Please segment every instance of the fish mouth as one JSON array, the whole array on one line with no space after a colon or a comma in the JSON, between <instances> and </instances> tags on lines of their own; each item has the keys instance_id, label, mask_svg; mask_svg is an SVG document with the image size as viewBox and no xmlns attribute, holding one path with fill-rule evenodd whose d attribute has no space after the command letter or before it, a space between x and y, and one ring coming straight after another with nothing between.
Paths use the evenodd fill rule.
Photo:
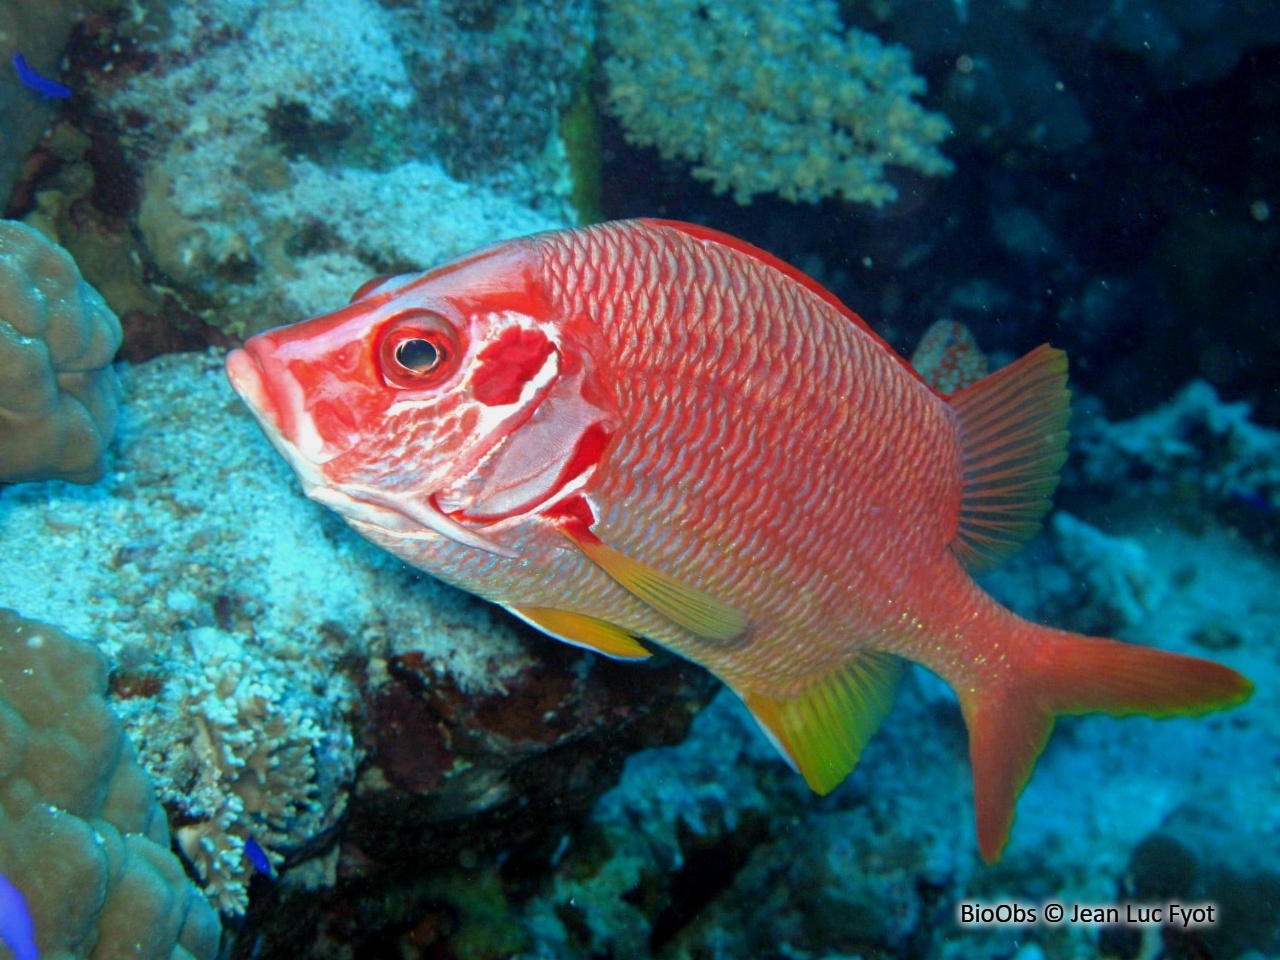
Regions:
<instances>
[{"instance_id":1,"label":"fish mouth","mask_svg":"<svg viewBox=\"0 0 1280 960\"><path fill-rule=\"evenodd\" d=\"M224 362L230 384L244 402L271 444L295 472L308 496L312 496L312 491L328 485L321 468L324 460L309 456L290 435L297 435L298 413L276 387L274 379L268 375L262 358L250 340L244 348L230 351Z\"/></svg>"},{"instance_id":2,"label":"fish mouth","mask_svg":"<svg viewBox=\"0 0 1280 960\"><path fill-rule=\"evenodd\" d=\"M247 350L238 348L230 351L225 359L225 368L232 387L256 415L272 404L267 391L260 363Z\"/></svg>"},{"instance_id":3,"label":"fish mouth","mask_svg":"<svg viewBox=\"0 0 1280 960\"><path fill-rule=\"evenodd\" d=\"M246 348L231 350L224 361L228 378L232 387L244 402L274 447L291 461L297 452L291 452L294 446L285 438L285 405L281 403L268 378L260 356L247 343Z\"/></svg>"},{"instance_id":4,"label":"fish mouth","mask_svg":"<svg viewBox=\"0 0 1280 960\"><path fill-rule=\"evenodd\" d=\"M234 349L226 356L225 365L232 386L245 402L277 450L293 464L300 459L316 469L347 452L348 446L322 438L308 409L302 386L275 353L274 345L262 334L247 341L243 349Z\"/></svg>"}]
</instances>

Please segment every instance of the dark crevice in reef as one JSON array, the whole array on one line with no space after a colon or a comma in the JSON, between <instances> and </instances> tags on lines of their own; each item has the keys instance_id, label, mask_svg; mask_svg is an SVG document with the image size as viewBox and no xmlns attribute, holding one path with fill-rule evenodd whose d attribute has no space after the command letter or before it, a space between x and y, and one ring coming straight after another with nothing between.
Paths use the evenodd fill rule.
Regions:
<instances>
[{"instance_id":1,"label":"dark crevice in reef","mask_svg":"<svg viewBox=\"0 0 1280 960\"><path fill-rule=\"evenodd\" d=\"M666 904L653 918L650 937L651 952L656 955L691 923L704 908L730 887L755 850L769 839L768 820L763 814L745 817L735 830L718 837L700 836L681 822L680 829L680 844L683 854L683 866L670 877Z\"/></svg>"},{"instance_id":2,"label":"dark crevice in reef","mask_svg":"<svg viewBox=\"0 0 1280 960\"><path fill-rule=\"evenodd\" d=\"M305 158L322 165L333 165L338 162L343 148L355 129L349 122L323 120L314 116L307 104L299 101L280 98L274 105L266 109L264 117L271 138L280 148L285 157L291 160Z\"/></svg>"}]
</instances>

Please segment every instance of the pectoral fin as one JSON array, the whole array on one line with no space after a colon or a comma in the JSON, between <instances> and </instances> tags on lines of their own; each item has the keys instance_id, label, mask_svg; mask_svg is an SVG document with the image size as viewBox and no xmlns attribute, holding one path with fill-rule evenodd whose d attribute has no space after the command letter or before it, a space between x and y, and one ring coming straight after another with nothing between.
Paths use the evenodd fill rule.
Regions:
<instances>
[{"instance_id":1,"label":"pectoral fin","mask_svg":"<svg viewBox=\"0 0 1280 960\"><path fill-rule=\"evenodd\" d=\"M630 632L612 623L588 615L544 607L506 606L509 611L544 632L562 641L599 652L616 659L637 660L648 658L651 654Z\"/></svg>"},{"instance_id":2,"label":"pectoral fin","mask_svg":"<svg viewBox=\"0 0 1280 960\"><path fill-rule=\"evenodd\" d=\"M582 525L568 524L560 529L570 540L620 585L663 615L693 633L713 640L729 640L744 633L748 618L740 611L719 601L705 592L674 579L608 546Z\"/></svg>"}]
</instances>

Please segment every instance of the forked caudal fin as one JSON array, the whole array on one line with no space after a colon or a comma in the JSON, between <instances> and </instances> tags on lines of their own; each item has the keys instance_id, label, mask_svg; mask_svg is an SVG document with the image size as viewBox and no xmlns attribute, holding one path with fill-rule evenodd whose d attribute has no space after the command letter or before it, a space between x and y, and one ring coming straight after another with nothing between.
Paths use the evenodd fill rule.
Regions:
<instances>
[{"instance_id":1,"label":"forked caudal fin","mask_svg":"<svg viewBox=\"0 0 1280 960\"><path fill-rule=\"evenodd\" d=\"M1249 698L1253 688L1250 681L1233 670L1206 660L1107 639L1080 636L1039 627L1027 649L1028 657L999 683L960 692L960 702L969 732L979 847L986 862L997 861L1007 841L1014 816L1014 805L1047 741L1057 715L1103 713L1118 716L1141 714L1159 718L1194 716L1239 705Z\"/></svg>"}]
</instances>

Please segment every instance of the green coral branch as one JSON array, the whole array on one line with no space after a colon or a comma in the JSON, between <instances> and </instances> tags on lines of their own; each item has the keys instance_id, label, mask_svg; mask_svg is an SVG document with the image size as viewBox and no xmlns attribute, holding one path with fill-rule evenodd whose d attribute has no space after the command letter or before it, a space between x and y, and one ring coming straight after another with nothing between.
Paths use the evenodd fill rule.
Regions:
<instances>
[{"instance_id":1,"label":"green coral branch","mask_svg":"<svg viewBox=\"0 0 1280 960\"><path fill-rule=\"evenodd\" d=\"M884 44L872 35L842 27L834 1L818 0L783 6L764 0L734 3L712 0L607 0L603 12L603 37L611 54L603 65L610 84L608 105L621 121L629 142L658 148L664 158L694 162L693 174L746 205L758 193L774 192L788 201L813 201L833 195L879 207L898 198L896 189L884 179L886 165L898 165L932 177L949 174L953 165L936 147L952 130L946 116L929 112L913 99L925 91L925 81L911 71L910 54L900 46Z\"/></svg>"}]
</instances>

